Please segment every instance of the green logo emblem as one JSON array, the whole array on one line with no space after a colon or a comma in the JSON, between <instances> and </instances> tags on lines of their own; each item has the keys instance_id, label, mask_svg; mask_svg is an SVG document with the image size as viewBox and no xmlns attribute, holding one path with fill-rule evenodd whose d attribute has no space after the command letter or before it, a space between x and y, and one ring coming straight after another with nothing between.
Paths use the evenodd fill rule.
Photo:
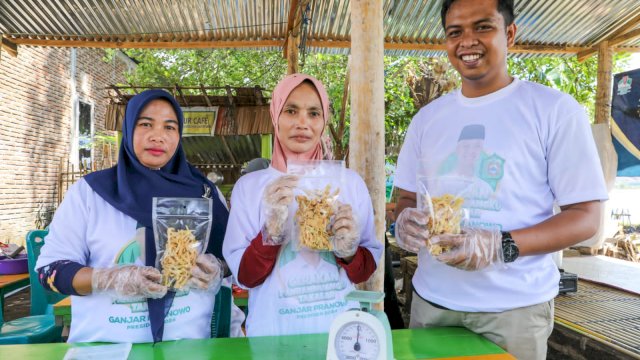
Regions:
<instances>
[{"instance_id":1,"label":"green logo emblem","mask_svg":"<svg viewBox=\"0 0 640 360\"><path fill-rule=\"evenodd\" d=\"M493 189L495 191L499 182L502 178L504 174L504 164L505 160L496 154L495 153L482 159L480 169L480 178L489 184Z\"/></svg>"}]
</instances>

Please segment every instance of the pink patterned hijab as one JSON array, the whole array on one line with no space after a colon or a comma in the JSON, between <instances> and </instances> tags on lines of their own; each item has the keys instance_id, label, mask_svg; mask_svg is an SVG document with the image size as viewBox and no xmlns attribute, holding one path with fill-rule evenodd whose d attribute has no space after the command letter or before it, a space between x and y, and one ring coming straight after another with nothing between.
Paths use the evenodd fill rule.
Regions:
<instances>
[{"instance_id":1,"label":"pink patterned hijab","mask_svg":"<svg viewBox=\"0 0 640 360\"><path fill-rule=\"evenodd\" d=\"M287 172L287 160L319 160L323 159L323 154L321 138L315 148L305 153L295 153L283 147L279 141L278 121L283 108L291 92L306 80L310 81L316 89L319 95L323 111L323 115L325 128L329 117L329 104L328 95L322 83L314 77L304 74L290 74L280 81L273 90L270 108L270 112L275 134L271 164L273 168L283 172Z\"/></svg>"}]
</instances>

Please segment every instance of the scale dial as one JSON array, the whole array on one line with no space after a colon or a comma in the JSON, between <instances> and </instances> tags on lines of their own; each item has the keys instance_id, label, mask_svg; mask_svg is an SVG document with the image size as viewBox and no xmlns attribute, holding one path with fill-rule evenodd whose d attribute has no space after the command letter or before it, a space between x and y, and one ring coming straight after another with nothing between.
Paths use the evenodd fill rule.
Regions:
<instances>
[{"instance_id":1,"label":"scale dial","mask_svg":"<svg viewBox=\"0 0 640 360\"><path fill-rule=\"evenodd\" d=\"M380 340L375 330L365 323L357 321L346 323L341 327L336 334L335 341L335 347L337 355L340 360L349 360L353 359L364 360L374 360L379 358L380 350Z\"/></svg>"}]
</instances>

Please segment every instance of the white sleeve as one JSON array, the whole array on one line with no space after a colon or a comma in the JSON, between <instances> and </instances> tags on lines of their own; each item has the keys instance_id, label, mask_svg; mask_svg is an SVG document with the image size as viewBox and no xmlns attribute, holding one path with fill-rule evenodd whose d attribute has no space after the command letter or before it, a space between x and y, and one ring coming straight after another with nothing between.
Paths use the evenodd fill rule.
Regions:
<instances>
[{"instance_id":1,"label":"white sleeve","mask_svg":"<svg viewBox=\"0 0 640 360\"><path fill-rule=\"evenodd\" d=\"M419 118L423 115L424 109L416 114L408 127L402 147L398 157L396 170L394 176L394 187L413 192L417 191L416 177L418 164L422 153L420 140L421 134L419 123Z\"/></svg>"},{"instance_id":2,"label":"white sleeve","mask_svg":"<svg viewBox=\"0 0 640 360\"><path fill-rule=\"evenodd\" d=\"M260 230L259 219L260 198L256 198L252 199L249 193L251 192L246 185L248 185L241 177L233 188L231 199L231 208L223 245L223 255L237 282L239 267L244 253Z\"/></svg>"},{"instance_id":3,"label":"white sleeve","mask_svg":"<svg viewBox=\"0 0 640 360\"><path fill-rule=\"evenodd\" d=\"M368 249L371 253L378 266L379 262L384 247L382 242L376 238L375 224L372 204L368 189L365 183L357 173L353 172L356 184L356 192L358 196L357 201L357 208L358 223L360 226L360 241L359 245Z\"/></svg>"},{"instance_id":4,"label":"white sleeve","mask_svg":"<svg viewBox=\"0 0 640 360\"><path fill-rule=\"evenodd\" d=\"M83 265L87 265L89 257L89 250L86 241L86 234L89 211L87 198L93 191L83 178L69 188L65 195L64 199L56 211L49 227L49 233L46 237L44 246L42 248L36 264L36 269L38 269L59 260L69 260Z\"/></svg>"},{"instance_id":5,"label":"white sleeve","mask_svg":"<svg viewBox=\"0 0 640 360\"><path fill-rule=\"evenodd\" d=\"M550 128L547 146L548 177L550 187L553 192L559 206L594 200L606 200L608 197L598 153L585 111L574 99L568 96L559 102L555 110L551 113Z\"/></svg>"}]
</instances>

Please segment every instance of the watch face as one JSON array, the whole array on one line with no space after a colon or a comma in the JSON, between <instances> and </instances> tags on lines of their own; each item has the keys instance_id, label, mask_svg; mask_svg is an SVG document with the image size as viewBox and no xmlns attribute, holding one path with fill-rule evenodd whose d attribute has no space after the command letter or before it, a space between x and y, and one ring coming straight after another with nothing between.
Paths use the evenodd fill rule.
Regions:
<instances>
[{"instance_id":1,"label":"watch face","mask_svg":"<svg viewBox=\"0 0 640 360\"><path fill-rule=\"evenodd\" d=\"M344 325L337 331L335 339L335 347L336 353L339 359L353 359L370 360L378 359L380 348L380 340L376 332L368 325L362 322L357 321L353 321Z\"/></svg>"},{"instance_id":2,"label":"watch face","mask_svg":"<svg viewBox=\"0 0 640 360\"><path fill-rule=\"evenodd\" d=\"M503 248L504 262L507 262L506 263L515 261L519 254L519 251L517 246L512 240L510 241L505 241L503 244Z\"/></svg>"}]
</instances>

